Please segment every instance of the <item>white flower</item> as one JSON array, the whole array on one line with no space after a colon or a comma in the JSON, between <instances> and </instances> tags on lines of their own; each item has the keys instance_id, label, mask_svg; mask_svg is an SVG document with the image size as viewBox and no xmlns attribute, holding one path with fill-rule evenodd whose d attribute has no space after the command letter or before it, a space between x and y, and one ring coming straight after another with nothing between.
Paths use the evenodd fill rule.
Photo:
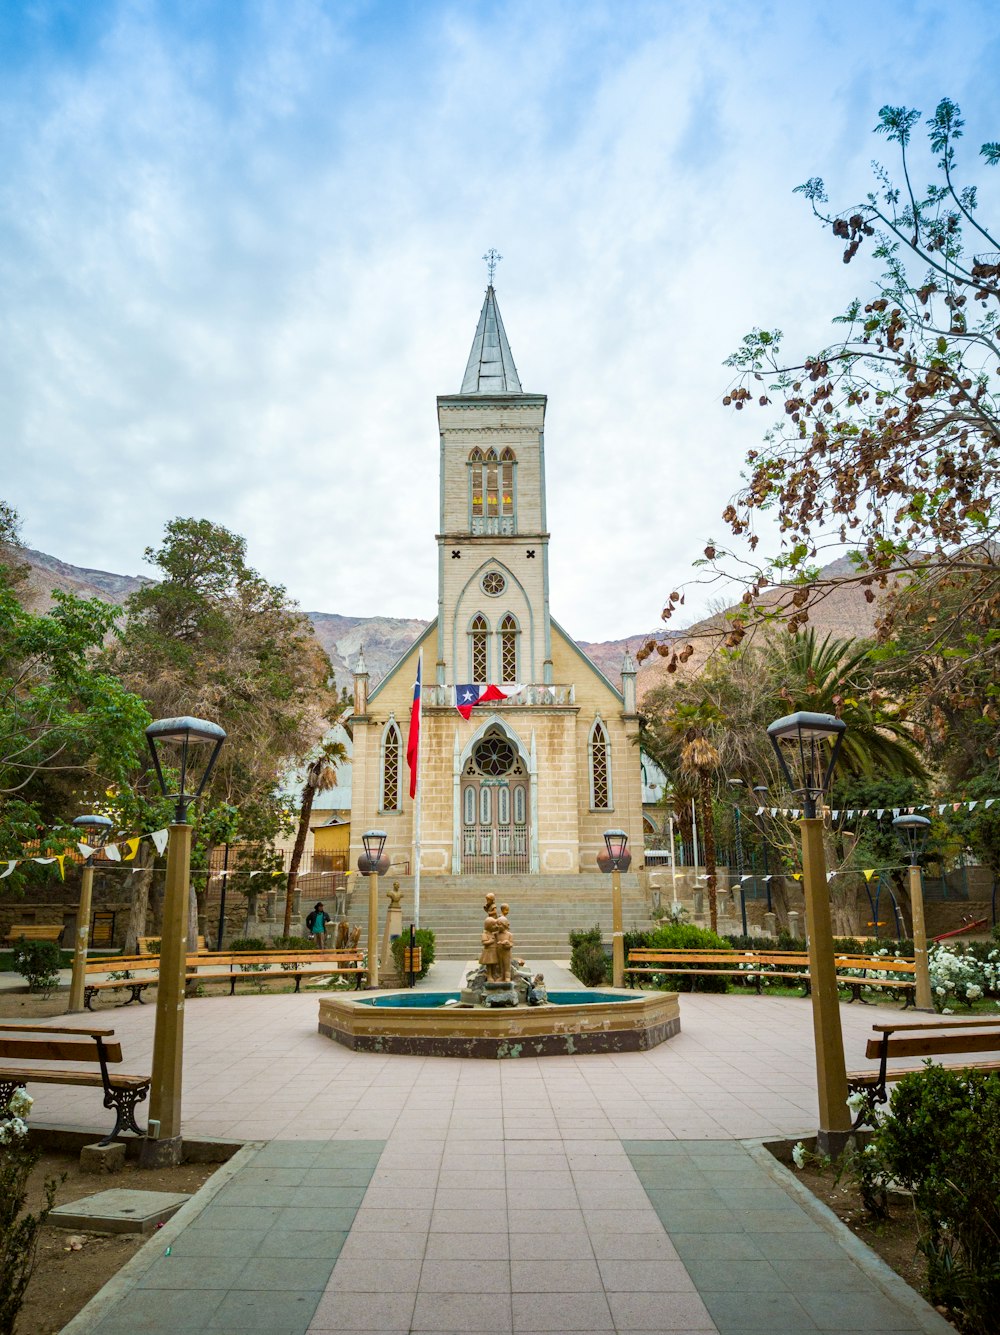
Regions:
<instances>
[{"instance_id":1,"label":"white flower","mask_svg":"<svg viewBox=\"0 0 1000 1335\"><path fill-rule=\"evenodd\" d=\"M29 1114L34 1101L24 1088L17 1088L9 1099L7 1111L10 1116L20 1118L26 1118Z\"/></svg>"},{"instance_id":2,"label":"white flower","mask_svg":"<svg viewBox=\"0 0 1000 1335\"><path fill-rule=\"evenodd\" d=\"M26 1137L28 1133L27 1123L19 1117L14 1117L0 1125L0 1144L9 1144L18 1139Z\"/></svg>"},{"instance_id":3,"label":"white flower","mask_svg":"<svg viewBox=\"0 0 1000 1335\"><path fill-rule=\"evenodd\" d=\"M945 1007L941 1012L944 1015L950 1015L954 1013L953 1009Z\"/></svg>"},{"instance_id":4,"label":"white flower","mask_svg":"<svg viewBox=\"0 0 1000 1335\"><path fill-rule=\"evenodd\" d=\"M866 1095L860 1091L856 1091L849 1095L847 1101L847 1105L852 1113L856 1116L866 1100Z\"/></svg>"},{"instance_id":5,"label":"white flower","mask_svg":"<svg viewBox=\"0 0 1000 1335\"><path fill-rule=\"evenodd\" d=\"M939 985L935 989L936 994L940 996L946 995L946 991L945 987Z\"/></svg>"},{"instance_id":6,"label":"white flower","mask_svg":"<svg viewBox=\"0 0 1000 1335\"><path fill-rule=\"evenodd\" d=\"M977 999L983 995L983 988L974 984L969 984L966 989L966 996L968 1000L973 1000Z\"/></svg>"},{"instance_id":7,"label":"white flower","mask_svg":"<svg viewBox=\"0 0 1000 1335\"><path fill-rule=\"evenodd\" d=\"M806 1159L806 1150L801 1140L792 1148L792 1159L797 1169L803 1169Z\"/></svg>"}]
</instances>

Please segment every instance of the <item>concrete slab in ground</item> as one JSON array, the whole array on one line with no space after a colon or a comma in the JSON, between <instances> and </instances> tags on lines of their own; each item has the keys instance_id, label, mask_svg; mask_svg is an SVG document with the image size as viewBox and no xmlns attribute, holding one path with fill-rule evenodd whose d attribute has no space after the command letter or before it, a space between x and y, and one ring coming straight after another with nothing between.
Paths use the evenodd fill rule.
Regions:
<instances>
[{"instance_id":1,"label":"concrete slab in ground","mask_svg":"<svg viewBox=\"0 0 1000 1335\"><path fill-rule=\"evenodd\" d=\"M110 1189L55 1208L49 1214L49 1223L58 1228L108 1233L150 1233L159 1225L171 1218L190 1198L189 1194L123 1189Z\"/></svg>"}]
</instances>

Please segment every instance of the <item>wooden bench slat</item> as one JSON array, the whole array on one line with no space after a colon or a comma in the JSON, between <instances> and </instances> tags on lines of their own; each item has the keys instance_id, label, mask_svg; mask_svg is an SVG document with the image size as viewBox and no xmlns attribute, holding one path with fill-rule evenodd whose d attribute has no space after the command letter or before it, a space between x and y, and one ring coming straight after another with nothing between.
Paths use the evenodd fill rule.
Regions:
<instances>
[{"instance_id":1,"label":"wooden bench slat","mask_svg":"<svg viewBox=\"0 0 1000 1335\"><path fill-rule=\"evenodd\" d=\"M38 1068L19 1067L10 1069L0 1068L0 1081L7 1080L29 1082L103 1087L103 1080L100 1071L63 1070L50 1068ZM149 1077L114 1073L109 1075L109 1084L116 1088L139 1088L148 1083Z\"/></svg>"},{"instance_id":2,"label":"wooden bench slat","mask_svg":"<svg viewBox=\"0 0 1000 1335\"><path fill-rule=\"evenodd\" d=\"M1000 1029L995 1028L993 1032L971 1033L965 1036L958 1034L943 1034L935 1036L877 1039L869 1039L865 1055L869 1058L880 1058L884 1050L888 1058L915 1056L929 1056L965 1052L1000 1051Z\"/></svg>"},{"instance_id":3,"label":"wooden bench slat","mask_svg":"<svg viewBox=\"0 0 1000 1335\"><path fill-rule=\"evenodd\" d=\"M921 1030L926 1031L942 1029L960 1030L986 1026L997 1027L1000 1023L999 1017L964 1017L956 1019L943 1018L934 1021L887 1023L875 1023L872 1028L877 1032L892 1033L898 1030Z\"/></svg>"},{"instance_id":4,"label":"wooden bench slat","mask_svg":"<svg viewBox=\"0 0 1000 1335\"><path fill-rule=\"evenodd\" d=\"M0 1037L0 1058L10 1060L32 1059L48 1061L98 1061L97 1041L85 1039L76 1043L55 1041L39 1038L14 1038ZM105 1059L109 1062L116 1063L123 1061L120 1043L104 1044Z\"/></svg>"},{"instance_id":5,"label":"wooden bench slat","mask_svg":"<svg viewBox=\"0 0 1000 1335\"><path fill-rule=\"evenodd\" d=\"M29 1033L45 1033L74 1035L90 1037L104 1037L111 1036L116 1032L112 1029L81 1028L64 1026L50 1026L0 1022L0 1032L13 1032L18 1034Z\"/></svg>"}]
</instances>

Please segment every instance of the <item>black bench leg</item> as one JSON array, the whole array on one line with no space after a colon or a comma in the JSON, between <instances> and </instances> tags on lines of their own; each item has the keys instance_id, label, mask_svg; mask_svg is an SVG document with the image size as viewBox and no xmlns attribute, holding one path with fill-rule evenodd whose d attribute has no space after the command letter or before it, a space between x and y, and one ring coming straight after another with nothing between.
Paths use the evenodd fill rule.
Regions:
<instances>
[{"instance_id":1,"label":"black bench leg","mask_svg":"<svg viewBox=\"0 0 1000 1335\"><path fill-rule=\"evenodd\" d=\"M295 994L300 993L301 975L295 973Z\"/></svg>"},{"instance_id":2,"label":"black bench leg","mask_svg":"<svg viewBox=\"0 0 1000 1335\"><path fill-rule=\"evenodd\" d=\"M93 1013L92 1001L97 992L96 987L89 987L85 986L84 993L84 1002L85 1008Z\"/></svg>"},{"instance_id":3,"label":"black bench leg","mask_svg":"<svg viewBox=\"0 0 1000 1335\"><path fill-rule=\"evenodd\" d=\"M124 1004L127 1005L137 1001L140 1004L144 1004L141 994L145 989L148 984L144 982L142 983L127 983L131 994L129 998Z\"/></svg>"},{"instance_id":4,"label":"black bench leg","mask_svg":"<svg viewBox=\"0 0 1000 1335\"><path fill-rule=\"evenodd\" d=\"M12 1096L19 1089L24 1089L25 1085L16 1081L0 1080L0 1116L6 1114Z\"/></svg>"},{"instance_id":5,"label":"black bench leg","mask_svg":"<svg viewBox=\"0 0 1000 1335\"><path fill-rule=\"evenodd\" d=\"M140 1137L146 1134L135 1121L134 1110L136 1104L145 1100L148 1093L149 1085L133 1089L117 1090L112 1089L105 1092L104 1103L105 1108L114 1108L116 1113L116 1122L113 1131L98 1143L103 1147L115 1141L123 1131L130 1131Z\"/></svg>"},{"instance_id":6,"label":"black bench leg","mask_svg":"<svg viewBox=\"0 0 1000 1335\"><path fill-rule=\"evenodd\" d=\"M903 1010L910 1008L916 1009L915 1002L915 989L904 991L904 999Z\"/></svg>"}]
</instances>

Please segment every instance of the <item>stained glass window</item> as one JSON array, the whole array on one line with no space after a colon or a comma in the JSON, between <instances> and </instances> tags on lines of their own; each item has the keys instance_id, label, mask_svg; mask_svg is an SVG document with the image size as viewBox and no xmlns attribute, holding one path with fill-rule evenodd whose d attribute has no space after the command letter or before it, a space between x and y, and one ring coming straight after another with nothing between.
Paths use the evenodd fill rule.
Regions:
<instances>
[{"instance_id":1,"label":"stained glass window","mask_svg":"<svg viewBox=\"0 0 1000 1335\"><path fill-rule=\"evenodd\" d=\"M512 614L506 614L500 624L500 645L501 683L517 682L517 643L518 627L516 621Z\"/></svg>"},{"instance_id":2,"label":"stained glass window","mask_svg":"<svg viewBox=\"0 0 1000 1335\"><path fill-rule=\"evenodd\" d=\"M508 773L513 768L516 757L513 746L505 738L494 735L488 735L475 747L474 758L477 766L482 773L494 777L498 777Z\"/></svg>"},{"instance_id":3,"label":"stained glass window","mask_svg":"<svg viewBox=\"0 0 1000 1335\"><path fill-rule=\"evenodd\" d=\"M607 735L601 721L596 720L592 729L590 739L591 805L593 809L606 810L611 808L610 756Z\"/></svg>"},{"instance_id":4,"label":"stained glass window","mask_svg":"<svg viewBox=\"0 0 1000 1335\"><path fill-rule=\"evenodd\" d=\"M385 811L398 810L400 805L399 767L400 761L400 736L398 728L394 721L390 720L383 737L382 790L381 809Z\"/></svg>"},{"instance_id":5,"label":"stained glass window","mask_svg":"<svg viewBox=\"0 0 1000 1335\"><path fill-rule=\"evenodd\" d=\"M472 521L488 518L497 519L501 517L513 520L515 511L515 475L516 457L509 447L505 448L499 456L493 448L483 451L477 447L470 452L469 459L470 481L470 508ZM473 528L479 531L480 526L473 523Z\"/></svg>"},{"instance_id":6,"label":"stained glass window","mask_svg":"<svg viewBox=\"0 0 1000 1335\"><path fill-rule=\"evenodd\" d=\"M486 620L481 614L477 614L471 624L470 631L471 651L470 655L471 677L474 682L485 683L489 681L488 662L488 624Z\"/></svg>"},{"instance_id":7,"label":"stained glass window","mask_svg":"<svg viewBox=\"0 0 1000 1335\"><path fill-rule=\"evenodd\" d=\"M506 582L502 574L498 571L488 571L483 577L481 586L486 593L491 596L497 596L503 592L506 586Z\"/></svg>"}]
</instances>

